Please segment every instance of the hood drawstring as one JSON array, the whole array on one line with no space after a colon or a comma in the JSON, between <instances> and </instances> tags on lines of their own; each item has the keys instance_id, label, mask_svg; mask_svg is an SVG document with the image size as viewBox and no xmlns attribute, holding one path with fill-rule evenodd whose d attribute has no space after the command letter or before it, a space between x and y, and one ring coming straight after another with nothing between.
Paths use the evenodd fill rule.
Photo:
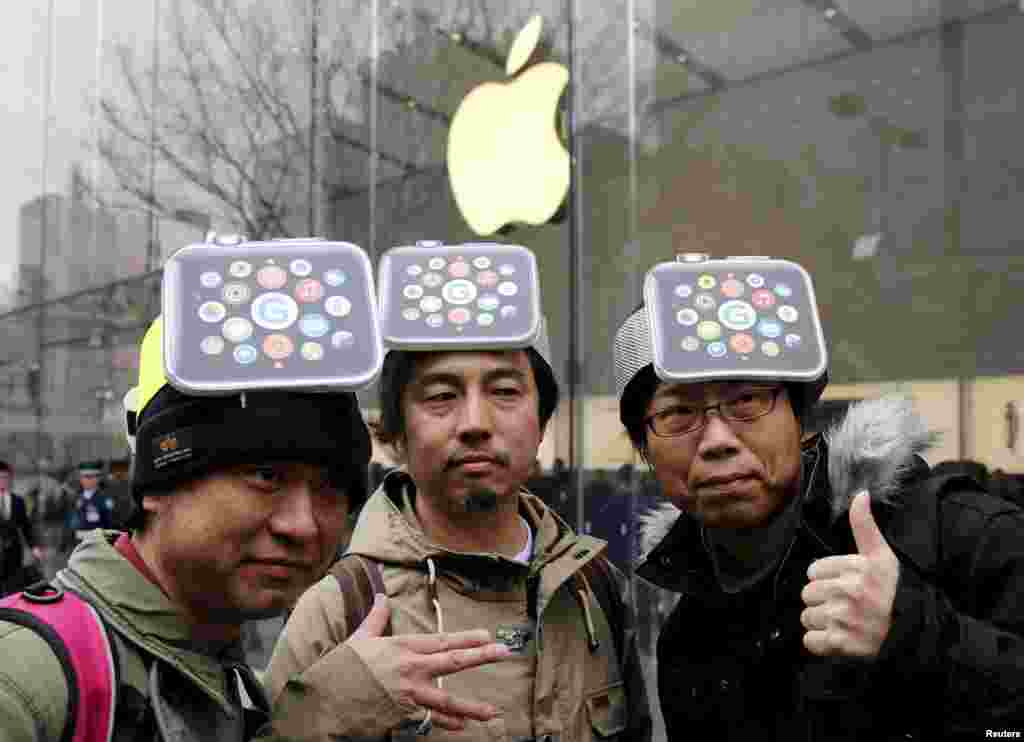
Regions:
<instances>
[{"instance_id":1,"label":"hood drawstring","mask_svg":"<svg viewBox=\"0 0 1024 742\"><path fill-rule=\"evenodd\" d=\"M437 589L437 572L433 559L429 557L425 559L428 575L427 591L429 599L433 606L436 618L437 628L437 634L444 633L443 615ZM432 730L432 709L427 709L425 717L415 731L416 736L428 736ZM437 689L443 689L443 675L438 675L435 679Z\"/></svg>"},{"instance_id":2,"label":"hood drawstring","mask_svg":"<svg viewBox=\"0 0 1024 742\"><path fill-rule=\"evenodd\" d=\"M574 593L582 611L587 632L589 648L592 654L600 648L600 643L592 616L591 607L594 596L588 580L582 573L578 572L573 575L576 586Z\"/></svg>"}]
</instances>

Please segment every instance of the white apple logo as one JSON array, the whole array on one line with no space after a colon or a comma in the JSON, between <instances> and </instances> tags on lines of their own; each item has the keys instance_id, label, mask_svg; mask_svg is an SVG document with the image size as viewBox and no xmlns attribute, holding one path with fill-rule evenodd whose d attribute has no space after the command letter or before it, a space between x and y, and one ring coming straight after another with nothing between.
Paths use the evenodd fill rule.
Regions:
<instances>
[{"instance_id":1,"label":"white apple logo","mask_svg":"<svg viewBox=\"0 0 1024 742\"><path fill-rule=\"evenodd\" d=\"M476 87L463 99L452 121L448 139L447 162L452 191L459 209L472 230L480 235L490 235L508 223L544 224L553 217L566 197L570 180L570 159L558 136L555 124L558 101L569 80L568 69L559 63L545 62L532 66L507 83L489 82ZM536 14L517 36L506 61L506 74L513 78L527 61L539 42L543 20Z\"/></svg>"}]
</instances>

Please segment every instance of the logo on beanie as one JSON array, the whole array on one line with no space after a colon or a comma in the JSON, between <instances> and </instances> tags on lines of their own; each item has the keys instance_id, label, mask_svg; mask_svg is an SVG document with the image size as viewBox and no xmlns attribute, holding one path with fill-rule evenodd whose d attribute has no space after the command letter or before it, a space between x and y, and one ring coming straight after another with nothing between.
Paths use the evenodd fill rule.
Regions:
<instances>
[{"instance_id":1,"label":"logo on beanie","mask_svg":"<svg viewBox=\"0 0 1024 742\"><path fill-rule=\"evenodd\" d=\"M193 451L191 430L186 429L160 435L153 440L153 470L159 470L180 462L189 460L193 458Z\"/></svg>"}]
</instances>

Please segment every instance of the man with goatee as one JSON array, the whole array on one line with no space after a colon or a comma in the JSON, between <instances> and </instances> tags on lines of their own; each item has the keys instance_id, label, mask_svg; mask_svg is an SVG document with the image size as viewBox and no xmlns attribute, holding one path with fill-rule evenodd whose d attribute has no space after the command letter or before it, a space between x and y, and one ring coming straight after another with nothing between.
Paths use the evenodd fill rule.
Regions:
<instances>
[{"instance_id":1,"label":"man with goatee","mask_svg":"<svg viewBox=\"0 0 1024 742\"><path fill-rule=\"evenodd\" d=\"M390 473L365 506L348 548L378 568L391 605L390 628L394 635L485 629L513 650L505 659L446 676L437 693L484 703L496 713L489 721L474 720L414 705L403 692L392 652L361 653L342 643L353 629L346 625L346 593L330 575L300 598L275 649L267 676L280 731L290 738L324 739L372 736L386 718L391 740L430 733L431 739L590 740L613 736L620 740L649 740L650 716L636 658L631 615L621 601L621 575L606 565L604 541L577 535L539 499L525 490L546 425L558 404L558 387L548 358L547 339L541 334L530 347L426 351L392 350L387 355L380 384L381 415L375 435L397 453L404 466ZM624 621L607 617L597 592L607 587L584 566L599 559Z\"/></svg>"}]
</instances>

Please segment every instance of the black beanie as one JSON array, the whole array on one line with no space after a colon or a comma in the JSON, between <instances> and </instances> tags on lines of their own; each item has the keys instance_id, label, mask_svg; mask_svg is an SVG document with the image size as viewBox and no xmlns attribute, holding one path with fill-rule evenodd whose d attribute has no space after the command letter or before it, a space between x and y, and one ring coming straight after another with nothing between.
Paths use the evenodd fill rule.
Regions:
<instances>
[{"instance_id":1,"label":"black beanie","mask_svg":"<svg viewBox=\"0 0 1024 742\"><path fill-rule=\"evenodd\" d=\"M328 467L334 478L347 483L351 512L358 510L367 497L367 470L371 455L370 438L355 395L351 393L311 393L275 391L254 391L241 395L197 397L183 394L168 384L163 387L146 406L138 420L132 472L132 494L137 503L147 491L169 492L178 484L207 474L217 468L241 464L286 461L297 461Z\"/></svg>"}]
</instances>

